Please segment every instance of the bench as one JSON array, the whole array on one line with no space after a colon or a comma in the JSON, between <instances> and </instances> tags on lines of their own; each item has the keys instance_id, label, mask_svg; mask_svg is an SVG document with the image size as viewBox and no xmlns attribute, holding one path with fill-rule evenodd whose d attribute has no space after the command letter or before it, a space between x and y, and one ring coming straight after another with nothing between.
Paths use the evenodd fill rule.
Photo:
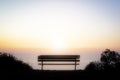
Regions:
<instances>
[{"instance_id":1,"label":"bench","mask_svg":"<svg viewBox=\"0 0 120 80\"><path fill-rule=\"evenodd\" d=\"M75 70L76 70L76 66L80 64L77 62L80 62L79 57L80 59L80 55L41 55L39 56L38 57L38 64L41 65L41 70L43 70L43 65L74 65L75 66ZM54 63L56 62L63 62L61 63ZM52 63L51 64L51 62L52 62ZM65 62L66 62L66 63L65 64Z\"/></svg>"}]
</instances>

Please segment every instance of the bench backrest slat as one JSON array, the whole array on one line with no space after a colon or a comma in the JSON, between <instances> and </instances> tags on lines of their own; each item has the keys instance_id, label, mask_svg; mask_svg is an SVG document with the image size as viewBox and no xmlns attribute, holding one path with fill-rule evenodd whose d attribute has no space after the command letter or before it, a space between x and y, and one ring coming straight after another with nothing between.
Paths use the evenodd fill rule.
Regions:
<instances>
[{"instance_id":1,"label":"bench backrest slat","mask_svg":"<svg viewBox=\"0 0 120 80\"><path fill-rule=\"evenodd\" d=\"M39 58L37 59L79 59L80 56L78 55L42 55L37 57Z\"/></svg>"}]
</instances>

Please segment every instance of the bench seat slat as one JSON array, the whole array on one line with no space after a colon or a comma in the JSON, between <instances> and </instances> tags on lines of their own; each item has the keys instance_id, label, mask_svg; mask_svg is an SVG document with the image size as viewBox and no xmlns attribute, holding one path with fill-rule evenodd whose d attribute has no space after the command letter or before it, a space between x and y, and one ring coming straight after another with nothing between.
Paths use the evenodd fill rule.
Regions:
<instances>
[{"instance_id":1,"label":"bench seat slat","mask_svg":"<svg viewBox=\"0 0 120 80\"><path fill-rule=\"evenodd\" d=\"M60 63L54 63L56 64L52 63L54 64L50 63L42 63L44 64L38 63L38 65L75 65L75 63L64 63L66 64ZM76 65L79 65L79 63L76 63Z\"/></svg>"}]
</instances>

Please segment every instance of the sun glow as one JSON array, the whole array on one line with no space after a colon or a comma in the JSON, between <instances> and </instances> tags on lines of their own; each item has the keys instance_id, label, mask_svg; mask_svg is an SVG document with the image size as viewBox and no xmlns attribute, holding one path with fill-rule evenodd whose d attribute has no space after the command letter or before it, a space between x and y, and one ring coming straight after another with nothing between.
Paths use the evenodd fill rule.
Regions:
<instances>
[{"instance_id":1,"label":"sun glow","mask_svg":"<svg viewBox=\"0 0 120 80\"><path fill-rule=\"evenodd\" d=\"M62 39L57 38L53 40L52 43L52 47L56 49L60 48L64 48L65 47L64 42Z\"/></svg>"}]
</instances>

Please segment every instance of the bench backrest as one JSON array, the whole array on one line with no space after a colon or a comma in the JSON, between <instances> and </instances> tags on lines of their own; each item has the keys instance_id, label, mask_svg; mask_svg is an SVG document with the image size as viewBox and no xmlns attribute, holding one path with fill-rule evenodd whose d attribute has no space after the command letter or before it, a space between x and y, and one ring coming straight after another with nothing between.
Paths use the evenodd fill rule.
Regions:
<instances>
[{"instance_id":1,"label":"bench backrest","mask_svg":"<svg viewBox=\"0 0 120 80\"><path fill-rule=\"evenodd\" d=\"M38 56L38 61L76 61L74 60L79 61L80 55L42 55Z\"/></svg>"}]
</instances>

